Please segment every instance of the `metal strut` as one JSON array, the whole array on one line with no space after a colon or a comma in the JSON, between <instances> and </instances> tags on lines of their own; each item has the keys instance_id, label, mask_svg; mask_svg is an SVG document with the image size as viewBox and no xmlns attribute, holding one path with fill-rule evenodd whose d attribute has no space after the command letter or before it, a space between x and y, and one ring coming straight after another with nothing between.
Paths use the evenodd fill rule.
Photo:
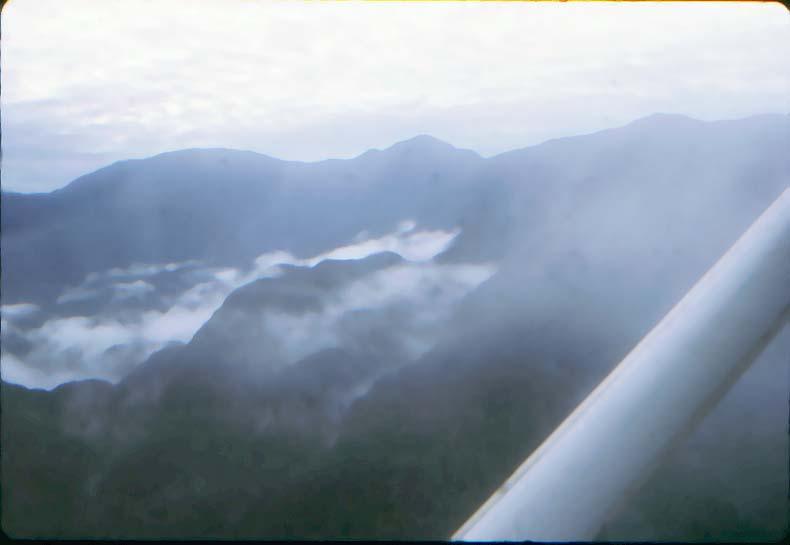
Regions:
<instances>
[{"instance_id":1,"label":"metal strut","mask_svg":"<svg viewBox=\"0 0 790 545\"><path fill-rule=\"evenodd\" d=\"M679 436L724 394L776 333L787 318L790 307L790 189L786 190L576 409L450 539L480 541L498 540L578 541L592 539L622 496L653 466L673 440Z\"/></svg>"}]
</instances>

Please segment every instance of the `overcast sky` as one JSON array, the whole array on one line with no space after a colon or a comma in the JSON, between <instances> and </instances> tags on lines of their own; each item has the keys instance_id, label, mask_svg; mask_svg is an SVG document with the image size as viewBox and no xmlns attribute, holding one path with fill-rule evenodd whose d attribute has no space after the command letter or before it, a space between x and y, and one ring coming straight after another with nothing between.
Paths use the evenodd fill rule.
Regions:
<instances>
[{"instance_id":1,"label":"overcast sky","mask_svg":"<svg viewBox=\"0 0 790 545\"><path fill-rule=\"evenodd\" d=\"M305 160L352 156L423 133L489 155L559 137L616 126L655 112L680 113L707 120L790 112L790 15L780 4L722 3L596 3L348 2L312 3L242 0L173 1L169 0L11 0L2 12L2 189L46 192L114 161L189 147L227 147L253 150L284 159Z\"/></svg>"}]
</instances>

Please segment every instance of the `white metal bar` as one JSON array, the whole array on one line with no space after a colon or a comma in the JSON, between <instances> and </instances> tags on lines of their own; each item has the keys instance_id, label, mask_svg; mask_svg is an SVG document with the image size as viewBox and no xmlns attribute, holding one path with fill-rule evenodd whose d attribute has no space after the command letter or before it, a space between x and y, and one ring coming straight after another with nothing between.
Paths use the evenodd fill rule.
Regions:
<instances>
[{"instance_id":1,"label":"white metal bar","mask_svg":"<svg viewBox=\"0 0 790 545\"><path fill-rule=\"evenodd\" d=\"M453 540L482 541L498 540L575 541L592 539L618 500L654 465L669 444L708 408L744 369L744 365L788 311L790 304L790 189L786 190L685 296L464 525L452 536Z\"/></svg>"}]
</instances>

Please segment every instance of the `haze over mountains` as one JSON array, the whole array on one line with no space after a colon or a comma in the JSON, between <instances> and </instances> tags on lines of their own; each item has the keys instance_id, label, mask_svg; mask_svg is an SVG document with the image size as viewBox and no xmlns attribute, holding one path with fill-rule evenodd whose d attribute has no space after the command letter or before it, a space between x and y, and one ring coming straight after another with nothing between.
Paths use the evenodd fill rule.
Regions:
<instances>
[{"instance_id":1,"label":"haze over mountains","mask_svg":"<svg viewBox=\"0 0 790 545\"><path fill-rule=\"evenodd\" d=\"M2 193L2 520L5 531L19 537L447 538L670 308L790 183L790 116L770 115L708 123L677 115L654 115L615 129L556 140L486 159L425 135L350 159L300 163L226 149L186 150L110 165L49 194ZM786 327L716 409L608 523L599 536L614 540L777 539L787 530L787 400L790 330Z\"/></svg>"}]
</instances>

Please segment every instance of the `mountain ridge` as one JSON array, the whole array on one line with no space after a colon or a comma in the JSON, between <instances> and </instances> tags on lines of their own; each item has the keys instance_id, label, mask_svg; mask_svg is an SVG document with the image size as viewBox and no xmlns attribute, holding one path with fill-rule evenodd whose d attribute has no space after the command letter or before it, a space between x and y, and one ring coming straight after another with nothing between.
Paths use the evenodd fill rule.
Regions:
<instances>
[{"instance_id":1,"label":"mountain ridge","mask_svg":"<svg viewBox=\"0 0 790 545\"><path fill-rule=\"evenodd\" d=\"M499 159L475 159L423 140L427 152L379 152L359 161L247 169L255 155L236 156L222 165L222 154L196 152L207 161L181 161L178 155L129 170L112 191L83 192L80 198L3 199L3 303L39 296L38 323L27 327L4 310L3 340L14 333L49 351L24 360L25 367L45 374L76 365L84 377L101 366L125 377L117 384L79 380L44 392L2 383L3 529L18 537L447 538L687 291L790 182L784 117L712 126L661 115L639 126L570 139ZM745 537L765 541L779 539L786 510L786 394L776 385L790 337L764 353L746 382L732 389L729 408L704 424L694 441L675 450L670 468L635 491L624 516L609 521L607 538L680 541ZM395 255L326 263L323 267L279 266L280 277L270 271L278 262L301 263L358 244L364 252L396 247L406 239L417 247L460 230L445 253L413 264ZM119 321L174 311L175 320L138 322L159 339L174 335L174 323L199 316L198 333L189 342L170 345L136 361L136 336L118 335ZM89 303L71 312L58 302L61 295L102 285L107 300L142 289L145 298L115 301L115 306ZM114 353L132 354L118 366L102 345L70 343L74 327L80 339L100 337L109 327ZM261 277L227 291L216 289L222 279ZM495 271L480 275L481 263L494 263Z\"/></svg>"},{"instance_id":2,"label":"mountain ridge","mask_svg":"<svg viewBox=\"0 0 790 545\"><path fill-rule=\"evenodd\" d=\"M697 126L738 122L753 120L775 120L786 121L790 120L790 113L765 113L727 119L706 121L678 113L654 113L634 120L619 126L600 129L594 131L549 139L540 142L485 156L474 150L466 148L460 148L450 143L425 133L397 141L383 148L371 148L349 158L330 158L315 160L294 160L282 159L266 153L247 149L229 148L220 146L198 147L170 150L139 158L119 160L82 175L63 186L48 192L27 192L16 190L3 190L1 194L35 196L46 195L60 192L85 178L112 168L122 168L121 165L171 158L180 158L198 154L252 156L262 160L277 163L295 165L315 165L327 163L348 163L364 157L370 157L389 152L395 152L427 146L458 152L474 154L477 158L486 161L568 140L587 137L629 128L678 122L691 126Z\"/></svg>"}]
</instances>

